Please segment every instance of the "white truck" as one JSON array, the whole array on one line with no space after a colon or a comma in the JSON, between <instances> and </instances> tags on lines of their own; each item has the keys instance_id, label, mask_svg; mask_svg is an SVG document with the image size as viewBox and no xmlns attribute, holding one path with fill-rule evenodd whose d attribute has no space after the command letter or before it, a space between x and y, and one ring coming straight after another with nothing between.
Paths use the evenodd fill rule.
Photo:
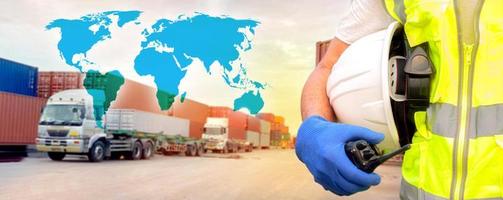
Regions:
<instances>
[{"instance_id":1,"label":"white truck","mask_svg":"<svg viewBox=\"0 0 503 200\"><path fill-rule=\"evenodd\" d=\"M202 137L205 141L205 151L219 152L225 154L231 152L238 152L241 150L245 150L246 153L252 151L253 147L251 143L244 140L236 139L230 137L231 133L229 126L229 118L219 118L209 117L206 122L204 126L204 131ZM242 134L245 134L244 130Z\"/></svg>"},{"instance_id":2,"label":"white truck","mask_svg":"<svg viewBox=\"0 0 503 200\"><path fill-rule=\"evenodd\" d=\"M90 162L99 162L106 158L119 159L123 156L127 159L133 160L148 159L157 151L166 154L185 152L186 155L192 156L201 155L204 149L204 143L200 140L194 140L187 137L189 124L187 120L129 109L109 109L105 116L105 120L100 120L101 116L96 117L95 112L103 107L93 105L101 105L101 103L88 94L85 89L61 91L49 98L40 120L36 142L37 150L43 152L47 152L51 160L60 161L68 154L87 155Z\"/></svg>"}]
</instances>

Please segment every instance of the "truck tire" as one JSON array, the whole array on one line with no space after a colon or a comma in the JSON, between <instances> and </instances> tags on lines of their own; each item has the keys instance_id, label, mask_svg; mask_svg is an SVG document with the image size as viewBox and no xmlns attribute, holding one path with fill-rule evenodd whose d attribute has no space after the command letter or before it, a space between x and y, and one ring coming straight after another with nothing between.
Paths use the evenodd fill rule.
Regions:
<instances>
[{"instance_id":1,"label":"truck tire","mask_svg":"<svg viewBox=\"0 0 503 200\"><path fill-rule=\"evenodd\" d=\"M229 153L229 149L227 145L226 144L221 152L224 154L225 154Z\"/></svg>"},{"instance_id":2,"label":"truck tire","mask_svg":"<svg viewBox=\"0 0 503 200\"><path fill-rule=\"evenodd\" d=\"M189 145L188 144L187 149L185 153L186 156L196 156L197 152L197 147L194 143L194 145Z\"/></svg>"},{"instance_id":3,"label":"truck tire","mask_svg":"<svg viewBox=\"0 0 503 200\"><path fill-rule=\"evenodd\" d=\"M65 153L57 152L48 152L48 155L51 160L55 161L59 161L63 160L66 155Z\"/></svg>"},{"instance_id":4,"label":"truck tire","mask_svg":"<svg viewBox=\"0 0 503 200\"><path fill-rule=\"evenodd\" d=\"M147 142L143 148L142 157L142 159L148 159L153 156L153 144L151 142Z\"/></svg>"},{"instance_id":5,"label":"truck tire","mask_svg":"<svg viewBox=\"0 0 503 200\"><path fill-rule=\"evenodd\" d=\"M202 156L205 152L204 146L203 144L199 144L197 147L196 157L197 156Z\"/></svg>"},{"instance_id":6,"label":"truck tire","mask_svg":"<svg viewBox=\"0 0 503 200\"><path fill-rule=\"evenodd\" d=\"M127 160L137 160L141 159L142 155L142 149L143 151L142 145L139 141L135 141L137 142L134 142L133 147L130 152L127 152L125 157L126 157Z\"/></svg>"},{"instance_id":7,"label":"truck tire","mask_svg":"<svg viewBox=\"0 0 503 200\"><path fill-rule=\"evenodd\" d=\"M105 156L105 144L101 141L96 141L91 148L88 154L88 158L90 162L99 162L103 160Z\"/></svg>"}]
</instances>

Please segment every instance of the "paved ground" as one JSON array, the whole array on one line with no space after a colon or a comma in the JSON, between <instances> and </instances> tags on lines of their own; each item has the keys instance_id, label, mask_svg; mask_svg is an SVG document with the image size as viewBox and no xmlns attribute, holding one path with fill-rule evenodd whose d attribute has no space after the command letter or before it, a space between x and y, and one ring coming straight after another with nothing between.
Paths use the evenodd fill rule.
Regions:
<instances>
[{"instance_id":1,"label":"paved ground","mask_svg":"<svg viewBox=\"0 0 503 200\"><path fill-rule=\"evenodd\" d=\"M242 153L232 158L222 158L209 155L205 157L198 158L179 156L164 156L158 155L149 161L108 161L100 163L90 163L78 157L61 162L55 162L45 158L30 158L18 163L0 163L0 199L196 199L218 200L233 199L336 199L340 198L324 190L314 182L312 177L305 168L296 158L293 150L262 150L251 153ZM398 194L400 179L400 168L396 166L383 166L377 169L382 178L382 183L366 192L355 195L348 199L398 199Z\"/></svg>"}]
</instances>

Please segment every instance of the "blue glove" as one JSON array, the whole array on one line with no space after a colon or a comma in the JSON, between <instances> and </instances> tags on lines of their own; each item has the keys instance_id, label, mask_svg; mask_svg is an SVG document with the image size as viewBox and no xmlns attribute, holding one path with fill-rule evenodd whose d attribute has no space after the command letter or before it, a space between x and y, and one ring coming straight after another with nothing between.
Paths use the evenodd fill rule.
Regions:
<instances>
[{"instance_id":1,"label":"blue glove","mask_svg":"<svg viewBox=\"0 0 503 200\"><path fill-rule=\"evenodd\" d=\"M372 185L376 185L380 183L380 177L374 173L367 173L359 169L350 161L345 152L344 146L347 142L362 139L374 144L378 143L384 139L384 135L362 127L344 124L329 122L319 116L313 116L304 121L298 131L296 146L296 153L298 157L307 167L313 175L316 182L323 186L325 190L328 190L338 195L349 195L366 190Z\"/></svg>"}]
</instances>

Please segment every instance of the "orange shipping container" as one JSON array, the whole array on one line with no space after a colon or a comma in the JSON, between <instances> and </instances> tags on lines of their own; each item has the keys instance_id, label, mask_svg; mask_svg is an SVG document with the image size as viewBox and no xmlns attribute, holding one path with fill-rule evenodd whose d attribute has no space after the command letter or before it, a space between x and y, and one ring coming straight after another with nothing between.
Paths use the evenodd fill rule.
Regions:
<instances>
[{"instance_id":1,"label":"orange shipping container","mask_svg":"<svg viewBox=\"0 0 503 200\"><path fill-rule=\"evenodd\" d=\"M252 116L248 116L246 130L248 130L256 132L260 132L261 128L261 126L260 119L257 118Z\"/></svg>"},{"instance_id":2,"label":"orange shipping container","mask_svg":"<svg viewBox=\"0 0 503 200\"><path fill-rule=\"evenodd\" d=\"M274 118L275 118L274 114L270 113L260 113L256 115L259 119L262 119L272 123L274 122Z\"/></svg>"},{"instance_id":3,"label":"orange shipping container","mask_svg":"<svg viewBox=\"0 0 503 200\"><path fill-rule=\"evenodd\" d=\"M189 134L189 135L191 138L200 139L202 138L202 134L204 130L204 122L202 122L190 121Z\"/></svg>"},{"instance_id":4,"label":"orange shipping container","mask_svg":"<svg viewBox=\"0 0 503 200\"><path fill-rule=\"evenodd\" d=\"M328 49L329 45L331 41L332 40L328 40L324 41L321 41L316 43L316 60L315 64L318 65L318 64L326 53Z\"/></svg>"},{"instance_id":5,"label":"orange shipping container","mask_svg":"<svg viewBox=\"0 0 503 200\"><path fill-rule=\"evenodd\" d=\"M280 124L284 124L285 120L284 117L280 116L277 116L277 114L274 118L274 122Z\"/></svg>"},{"instance_id":6,"label":"orange shipping container","mask_svg":"<svg viewBox=\"0 0 503 200\"><path fill-rule=\"evenodd\" d=\"M41 111L46 101L46 99L10 93L0 92L0 145L21 145L34 144L37 136L38 123L40 118Z\"/></svg>"},{"instance_id":7,"label":"orange shipping container","mask_svg":"<svg viewBox=\"0 0 503 200\"><path fill-rule=\"evenodd\" d=\"M234 139L242 139L242 140L246 139L247 114L237 111L233 111L233 110L227 107L210 107L210 113L209 117L213 117L228 118L229 124L229 138Z\"/></svg>"},{"instance_id":8,"label":"orange shipping container","mask_svg":"<svg viewBox=\"0 0 503 200\"><path fill-rule=\"evenodd\" d=\"M191 121L203 123L205 123L207 118L209 114L210 109L208 105L195 101L187 99L186 98L184 102L183 103L179 101L175 101L172 106L169 110L169 114L172 116L185 119L189 119Z\"/></svg>"}]
</instances>

